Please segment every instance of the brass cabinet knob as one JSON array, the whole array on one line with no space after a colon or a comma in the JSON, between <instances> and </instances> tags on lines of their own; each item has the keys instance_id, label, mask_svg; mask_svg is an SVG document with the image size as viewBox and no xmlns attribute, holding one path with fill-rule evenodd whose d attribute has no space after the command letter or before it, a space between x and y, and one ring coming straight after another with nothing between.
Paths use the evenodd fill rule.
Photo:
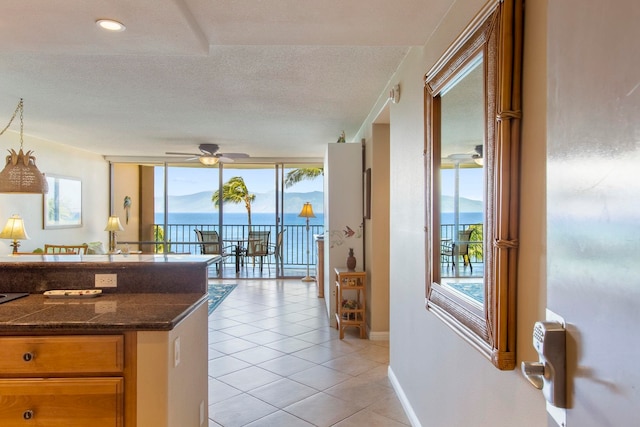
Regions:
<instances>
[{"instance_id":1,"label":"brass cabinet knob","mask_svg":"<svg viewBox=\"0 0 640 427\"><path fill-rule=\"evenodd\" d=\"M25 362L29 362L33 360L34 358L34 354L30 352L28 352L23 354L23 359Z\"/></svg>"},{"instance_id":2,"label":"brass cabinet knob","mask_svg":"<svg viewBox=\"0 0 640 427\"><path fill-rule=\"evenodd\" d=\"M23 412L23 417L25 420L29 420L33 418L34 414L32 410L27 410Z\"/></svg>"}]
</instances>

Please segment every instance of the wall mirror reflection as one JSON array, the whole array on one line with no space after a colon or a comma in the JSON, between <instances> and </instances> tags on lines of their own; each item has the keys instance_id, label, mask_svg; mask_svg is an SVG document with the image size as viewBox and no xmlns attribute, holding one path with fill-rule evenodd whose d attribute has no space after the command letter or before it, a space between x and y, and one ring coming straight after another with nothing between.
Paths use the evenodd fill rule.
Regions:
<instances>
[{"instance_id":1,"label":"wall mirror reflection","mask_svg":"<svg viewBox=\"0 0 640 427\"><path fill-rule=\"evenodd\" d=\"M484 300L483 228L485 207L484 200L484 185L483 150L485 138L485 126L483 56L481 51L459 73L457 78L443 88L440 94L441 124L440 185L440 249L441 284L448 287L462 297L480 306Z\"/></svg>"},{"instance_id":2,"label":"wall mirror reflection","mask_svg":"<svg viewBox=\"0 0 640 427\"><path fill-rule=\"evenodd\" d=\"M499 369L513 369L515 365L515 323L516 261L518 242L519 157L522 45L522 0L494 0L485 6L425 77L426 127L425 149L427 258L426 298L427 308L484 355Z\"/></svg>"}]
</instances>

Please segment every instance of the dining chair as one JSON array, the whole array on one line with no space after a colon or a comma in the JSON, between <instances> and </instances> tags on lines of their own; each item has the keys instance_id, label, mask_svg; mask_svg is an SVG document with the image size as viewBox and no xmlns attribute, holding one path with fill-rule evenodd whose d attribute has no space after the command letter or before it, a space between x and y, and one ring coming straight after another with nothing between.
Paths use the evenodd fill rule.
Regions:
<instances>
[{"instance_id":1,"label":"dining chair","mask_svg":"<svg viewBox=\"0 0 640 427\"><path fill-rule=\"evenodd\" d=\"M283 252L282 254L283 246L283 236L286 229L279 231L276 236L276 240L275 244L271 244L270 243L267 256L274 256L274 264L278 265L278 262L282 263L283 259ZM268 258L267 260L268 264L269 262Z\"/></svg>"},{"instance_id":2,"label":"dining chair","mask_svg":"<svg viewBox=\"0 0 640 427\"><path fill-rule=\"evenodd\" d=\"M87 254L88 244L71 245L44 244L44 254L70 254L83 255Z\"/></svg>"},{"instance_id":3,"label":"dining chair","mask_svg":"<svg viewBox=\"0 0 640 427\"><path fill-rule=\"evenodd\" d=\"M452 269L455 268L456 262L459 257L462 257L464 266L469 266L471 274L473 271L473 266L469 254L469 247L471 240L471 234L475 231L472 227L465 230L459 231L457 243L449 239L445 239L441 241L441 260L442 262L446 261L448 269L450 262L452 266Z\"/></svg>"},{"instance_id":4,"label":"dining chair","mask_svg":"<svg viewBox=\"0 0 640 427\"><path fill-rule=\"evenodd\" d=\"M221 255L224 258L232 254L228 250L232 246L224 246L221 244L218 232L214 230L206 230L194 229L197 239L200 244L201 254ZM217 270L219 273L219 263L216 263Z\"/></svg>"},{"instance_id":5,"label":"dining chair","mask_svg":"<svg viewBox=\"0 0 640 427\"><path fill-rule=\"evenodd\" d=\"M260 273L263 271L264 258L269 256L269 245L270 231L256 231L250 230L248 234L248 239L245 257L253 257L253 268L255 271L255 264L256 258L259 258ZM269 270L270 272L270 266L267 262Z\"/></svg>"}]
</instances>

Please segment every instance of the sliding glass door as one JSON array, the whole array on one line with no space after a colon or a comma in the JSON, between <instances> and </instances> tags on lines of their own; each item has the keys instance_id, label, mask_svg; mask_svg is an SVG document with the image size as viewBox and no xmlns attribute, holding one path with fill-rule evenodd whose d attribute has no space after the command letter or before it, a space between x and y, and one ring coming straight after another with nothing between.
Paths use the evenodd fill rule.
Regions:
<instances>
[{"instance_id":1,"label":"sliding glass door","mask_svg":"<svg viewBox=\"0 0 640 427\"><path fill-rule=\"evenodd\" d=\"M317 165L299 164L242 164L236 163L220 164L213 167L174 165L166 164L154 168L154 214L155 240L164 242L156 245L160 252L166 252L199 254L208 246L201 244L202 233L215 234L228 254L222 273L223 277L306 277L308 267L314 275L317 255L313 235L323 233L323 188L321 170ZM306 218L298 216L306 202L312 205L315 217ZM259 234L263 239L256 253L256 238ZM315 168L315 175L304 175ZM300 170L304 176L299 176Z\"/></svg>"}]
</instances>

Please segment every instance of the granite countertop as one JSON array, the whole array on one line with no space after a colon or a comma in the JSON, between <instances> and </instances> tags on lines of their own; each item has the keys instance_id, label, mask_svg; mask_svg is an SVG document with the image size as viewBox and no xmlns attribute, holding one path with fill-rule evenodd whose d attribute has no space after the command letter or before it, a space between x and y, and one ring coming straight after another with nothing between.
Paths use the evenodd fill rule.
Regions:
<instances>
[{"instance_id":1,"label":"granite countertop","mask_svg":"<svg viewBox=\"0 0 640 427\"><path fill-rule=\"evenodd\" d=\"M62 264L79 263L85 264L92 263L102 264L107 263L117 264L122 263L128 264L133 263L176 264L203 263L209 265L219 261L222 258L218 255L201 255L179 254L118 254L96 255L79 255L71 254L67 255L45 254L30 254L22 255L6 255L0 257L0 263L16 264L33 263L58 263Z\"/></svg>"},{"instance_id":2,"label":"granite countertop","mask_svg":"<svg viewBox=\"0 0 640 427\"><path fill-rule=\"evenodd\" d=\"M26 297L0 304L0 334L13 334L47 332L58 332L65 333L80 332L84 333L147 330L167 331L172 329L183 319L203 304L207 304L207 295L199 293L113 293L91 298L49 298L41 294L31 294Z\"/></svg>"}]
</instances>

